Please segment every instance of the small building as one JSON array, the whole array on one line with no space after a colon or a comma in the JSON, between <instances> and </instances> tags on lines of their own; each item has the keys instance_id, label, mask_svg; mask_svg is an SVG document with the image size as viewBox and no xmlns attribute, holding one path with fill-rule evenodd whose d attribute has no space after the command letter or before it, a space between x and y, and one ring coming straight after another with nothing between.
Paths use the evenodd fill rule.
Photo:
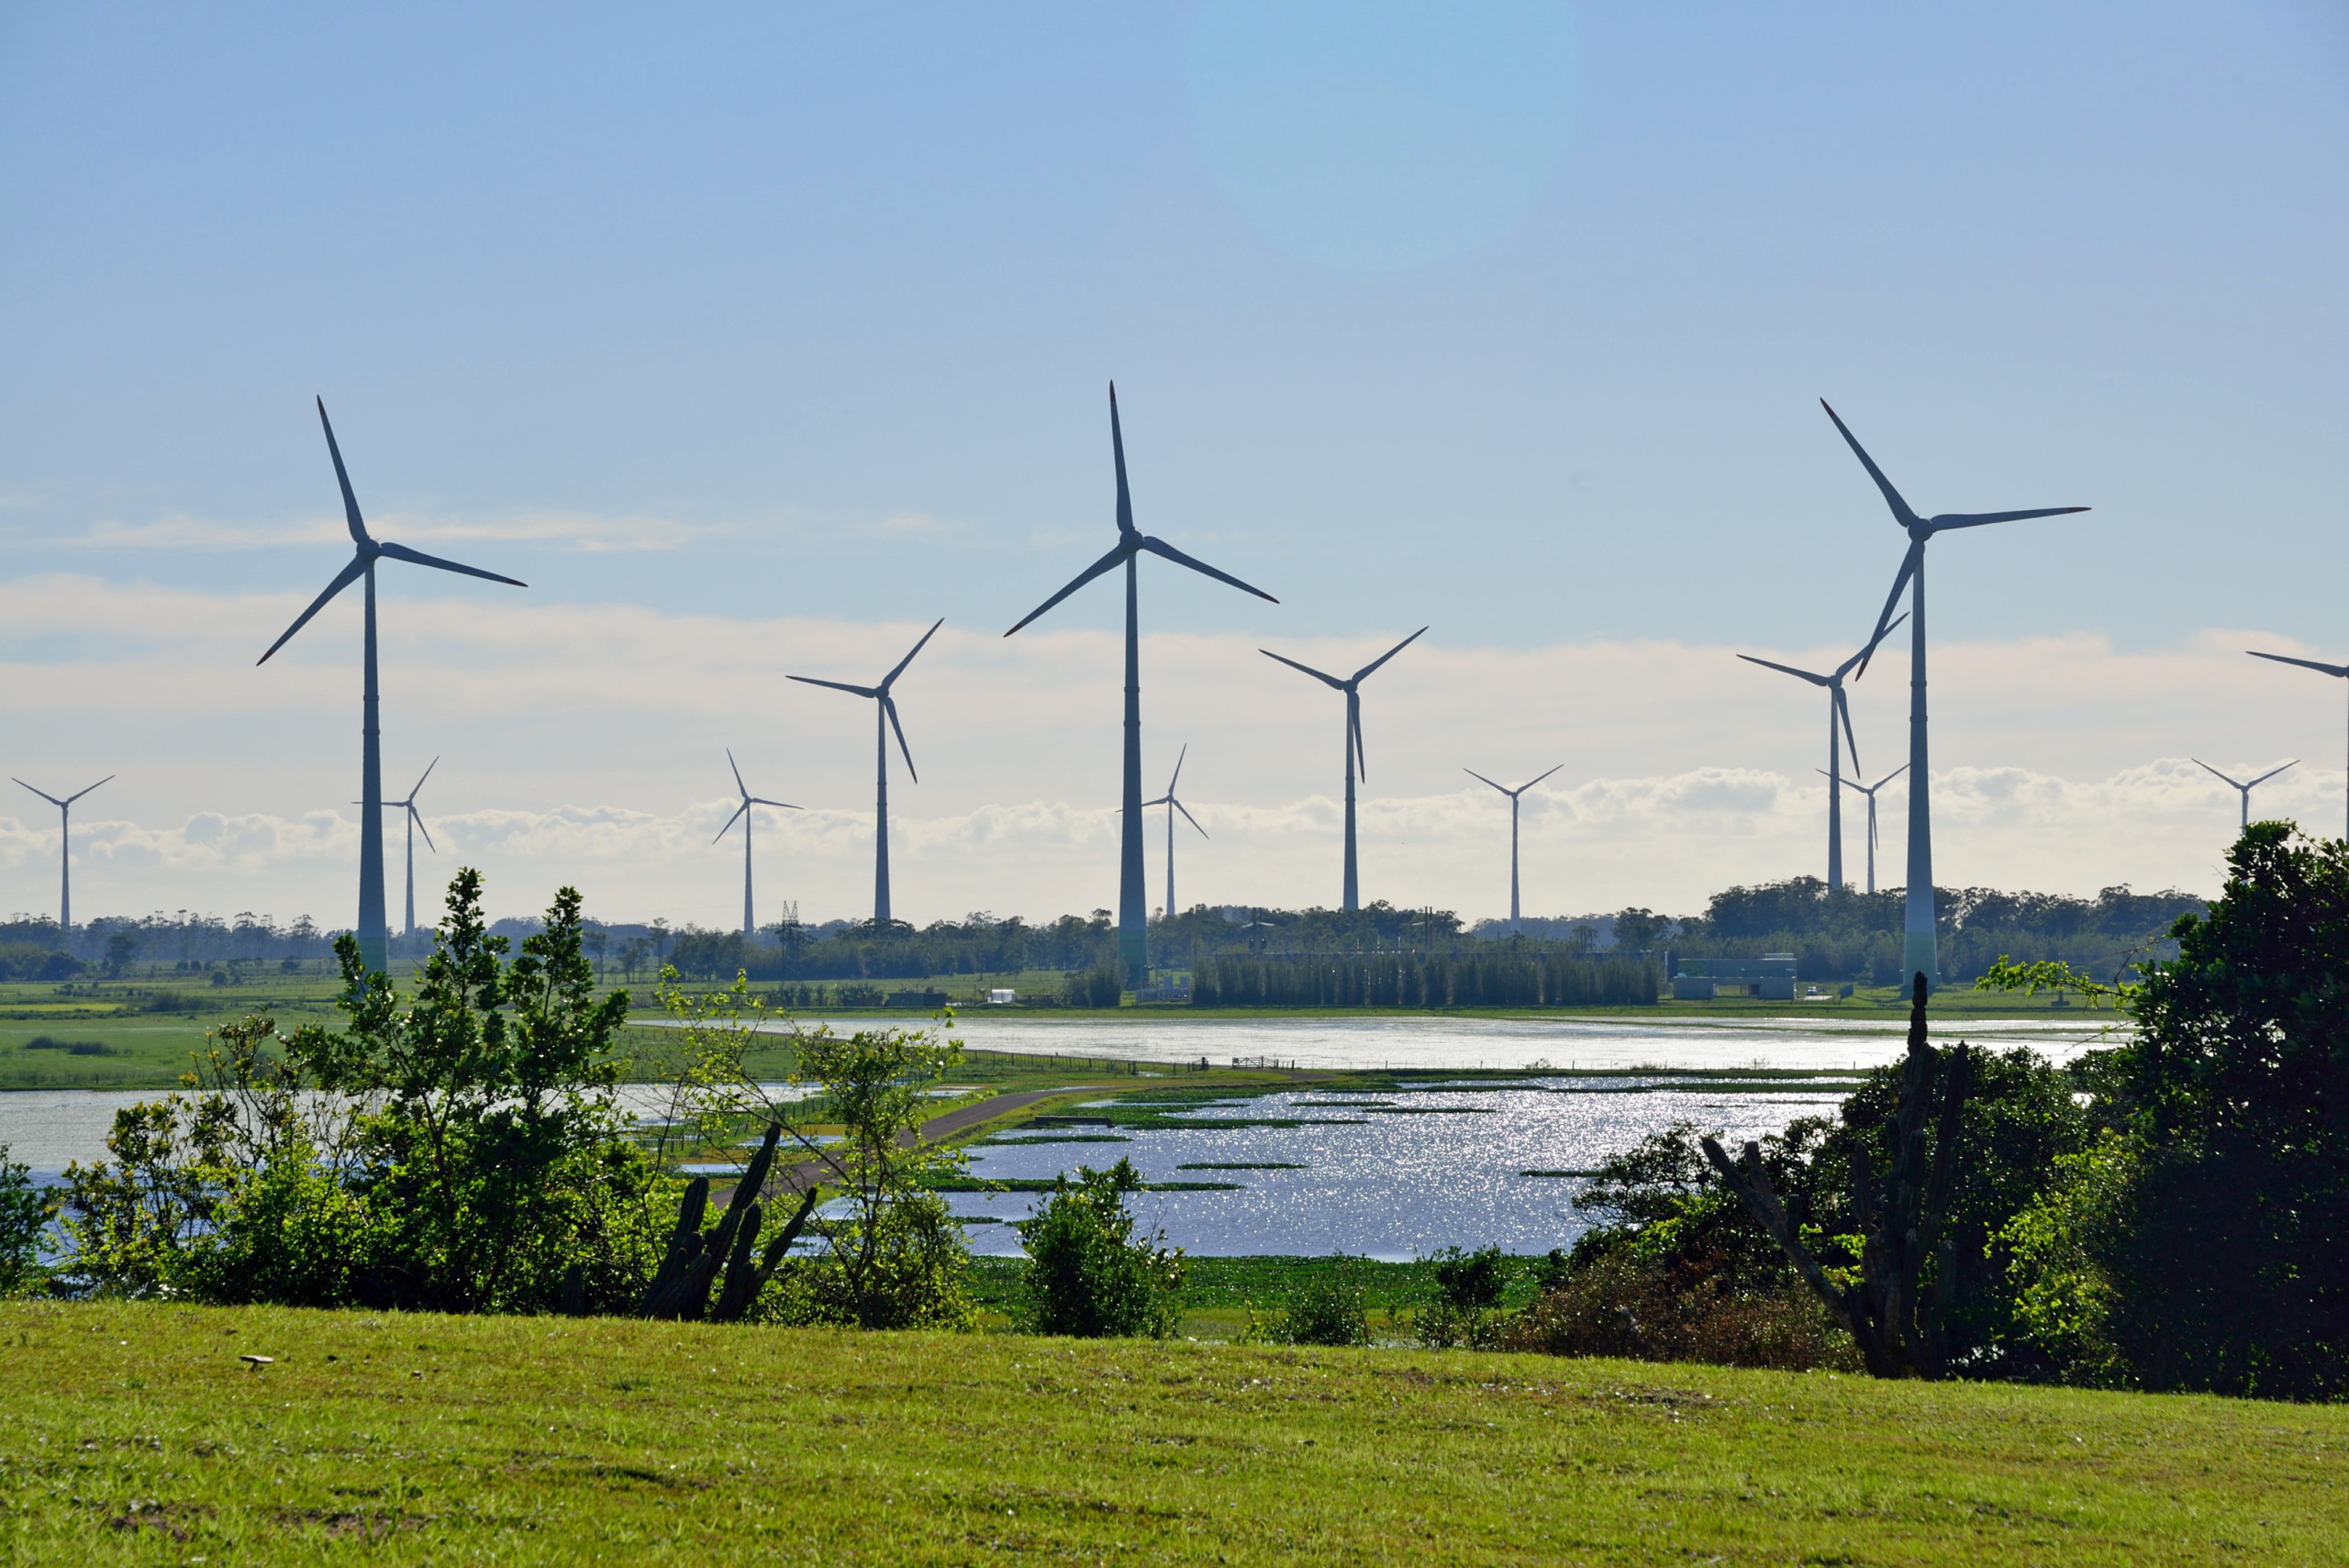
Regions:
<instances>
[{"instance_id":1,"label":"small building","mask_svg":"<svg viewBox=\"0 0 2349 1568\"><path fill-rule=\"evenodd\" d=\"M990 1005L1000 1006L1007 1006L1014 1004L1016 1000L1016 990L1012 988L994 988L989 991L988 1001Z\"/></svg>"},{"instance_id":2,"label":"small building","mask_svg":"<svg viewBox=\"0 0 2349 1568\"><path fill-rule=\"evenodd\" d=\"M1787 1001L1796 1000L1796 955L1789 953L1773 953L1755 961L1717 960L1683 962L1671 977L1674 1000L1712 1000L1728 995L1761 1000Z\"/></svg>"}]
</instances>

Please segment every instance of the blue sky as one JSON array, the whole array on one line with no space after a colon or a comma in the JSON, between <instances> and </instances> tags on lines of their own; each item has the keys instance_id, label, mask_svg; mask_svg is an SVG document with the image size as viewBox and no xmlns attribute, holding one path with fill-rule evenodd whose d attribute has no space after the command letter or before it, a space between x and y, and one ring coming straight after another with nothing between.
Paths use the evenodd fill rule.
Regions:
<instances>
[{"instance_id":1,"label":"blue sky","mask_svg":"<svg viewBox=\"0 0 2349 1568\"><path fill-rule=\"evenodd\" d=\"M625 670L591 631L562 647L581 685L519 716L395 671L393 755L469 745L465 811L627 810L680 819L712 793L701 755L751 728L791 788L852 814L864 789L856 730L718 647L738 635L829 661L946 614L940 662L1003 705L930 770L941 820L1025 802L1093 810L1114 767L1114 718L978 648L1099 551L1110 526L1103 383L1119 379L1141 524L1278 594L1278 609L1163 572L1144 590L1153 628L1280 647L1380 645L1424 622L1460 669L1556 668L1548 686L1479 695L1524 733L1525 775L1570 756L1557 784L1746 768L1808 788L1809 706L1709 662L1722 648L1819 653L1865 633L1900 541L1816 403L1828 395L1923 511L2085 503L2088 515L1951 539L1934 550L1934 630L2034 689L1947 694L1954 724L1976 703L1982 744L1935 760L2093 784L2188 753L2338 758L2338 694L2245 672L2254 700L2132 721L2114 690L2230 628L2341 658L2342 528L2349 16L2340 6L1571 7L0 7L0 585L44 610L0 626L6 770L123 771L115 808L151 838L206 810L291 822L347 798L355 616L322 617L285 656L317 690L248 662L337 566L332 483L308 400L322 393L381 531L527 578L530 615L648 617ZM1305 693L1202 773L1232 811L1299 811L1334 789ZM332 915L342 874L328 853L252 864L243 884L123 861L124 900L203 907L267 894ZM1653 726L1590 732L1560 696L1578 650L1655 644ZM1643 903L1806 867L1807 829L1709 842ZM2183 868L1981 844L1983 877L2044 884L2200 874ZM386 611L443 600L453 639L521 609L493 589L386 579ZM990 902L1043 912L1108 901L1075 850ZM1395 727L1382 785L1432 800L1464 761ZM592 694L626 691L613 730L667 737L682 771L571 735ZM722 919L723 879L630 888L626 911ZM0 903L45 902L37 817L23 817ZM858 876L808 847L808 900L853 911ZM2103 648L2113 670L1998 655L2066 636ZM1053 613L1069 633L1112 628L1117 596L1097 589ZM1403 899L1456 902L1437 834ZM1560 849L1569 908L1617 897ZM907 887L917 914L957 914L985 892ZM1623 898L1653 859L1625 827ZM56 608L85 594L117 608L83 625ZM1898 668L1873 695L1894 747ZM1288 701L1252 684L1204 710ZM1716 717L1675 716L1718 679ZM451 681L504 662L448 653Z\"/></svg>"}]
</instances>

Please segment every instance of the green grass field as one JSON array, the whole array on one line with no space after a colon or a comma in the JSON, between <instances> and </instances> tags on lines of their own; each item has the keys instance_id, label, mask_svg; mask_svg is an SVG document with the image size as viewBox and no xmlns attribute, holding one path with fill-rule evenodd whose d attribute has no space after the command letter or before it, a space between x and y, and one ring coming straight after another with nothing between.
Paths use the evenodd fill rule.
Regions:
<instances>
[{"instance_id":1,"label":"green grass field","mask_svg":"<svg viewBox=\"0 0 2349 1568\"><path fill-rule=\"evenodd\" d=\"M2341 1562L2349 1555L2349 1410L2251 1403L1475 1354L852 1333L586 1321L12 1303L0 1308L0 1555L15 1563L970 1562L1020 1556L1051 1562L1280 1563L2163 1564Z\"/></svg>"}]
</instances>

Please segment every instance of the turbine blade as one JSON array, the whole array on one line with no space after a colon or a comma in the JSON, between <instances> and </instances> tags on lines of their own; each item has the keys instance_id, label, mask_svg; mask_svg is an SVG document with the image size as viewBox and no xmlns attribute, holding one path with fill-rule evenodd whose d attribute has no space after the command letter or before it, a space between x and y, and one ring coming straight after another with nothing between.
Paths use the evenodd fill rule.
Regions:
<instances>
[{"instance_id":1,"label":"turbine blade","mask_svg":"<svg viewBox=\"0 0 2349 1568\"><path fill-rule=\"evenodd\" d=\"M1199 832L1203 838L1210 837L1179 801L1174 801L1170 798L1169 802L1176 811L1180 811L1185 819Z\"/></svg>"},{"instance_id":2,"label":"turbine blade","mask_svg":"<svg viewBox=\"0 0 2349 1568\"><path fill-rule=\"evenodd\" d=\"M1738 654L1739 659L1800 678L1819 686L1831 686L1834 679L1751 655Z\"/></svg>"},{"instance_id":3,"label":"turbine blade","mask_svg":"<svg viewBox=\"0 0 2349 1568\"><path fill-rule=\"evenodd\" d=\"M1165 795L1141 803L1145 807L1153 807L1158 806L1174 804L1173 796Z\"/></svg>"},{"instance_id":4,"label":"turbine blade","mask_svg":"<svg viewBox=\"0 0 2349 1568\"><path fill-rule=\"evenodd\" d=\"M940 617L907 653L879 684L879 691L885 693L894 682L910 663L942 624L944 617Z\"/></svg>"},{"instance_id":5,"label":"turbine blade","mask_svg":"<svg viewBox=\"0 0 2349 1568\"><path fill-rule=\"evenodd\" d=\"M745 804L750 805L765 805L773 807L787 809L806 809L794 804L766 799L763 797L751 797Z\"/></svg>"},{"instance_id":6,"label":"turbine blade","mask_svg":"<svg viewBox=\"0 0 2349 1568\"><path fill-rule=\"evenodd\" d=\"M1852 758L1854 775L1860 774L1862 766L1858 755L1845 692L1840 684L1832 689L1832 700L1837 717L1841 719L1843 734Z\"/></svg>"},{"instance_id":7,"label":"turbine blade","mask_svg":"<svg viewBox=\"0 0 2349 1568\"><path fill-rule=\"evenodd\" d=\"M2333 665L2308 660L2246 650L2252 656L2312 669L2338 677L2349 677L2349 666Z\"/></svg>"},{"instance_id":8,"label":"turbine blade","mask_svg":"<svg viewBox=\"0 0 2349 1568\"><path fill-rule=\"evenodd\" d=\"M1124 562L1130 553L1131 548L1126 541L1122 541L1004 634L1008 638L1036 619L1085 585Z\"/></svg>"},{"instance_id":9,"label":"turbine blade","mask_svg":"<svg viewBox=\"0 0 2349 1568\"><path fill-rule=\"evenodd\" d=\"M1481 782L1485 783L1505 795L1512 795L1514 793L1492 780L1472 770L1464 767L1464 771Z\"/></svg>"},{"instance_id":10,"label":"turbine blade","mask_svg":"<svg viewBox=\"0 0 2349 1568\"><path fill-rule=\"evenodd\" d=\"M1862 660L1855 679L1863 677L1872 659L1874 648L1879 644L1895 623L1892 618L1893 607L1915 573L1920 562L1925 541L1921 539L1912 539L1879 617L1876 628L1870 639L1868 652Z\"/></svg>"},{"instance_id":11,"label":"turbine blade","mask_svg":"<svg viewBox=\"0 0 2349 1568\"><path fill-rule=\"evenodd\" d=\"M1871 659L1875 650L1887 635L1908 617L1909 612L1903 611L1901 615L1882 625L1876 634L1863 649L1843 662L1836 670L1834 679L1841 681L1855 665L1863 666Z\"/></svg>"},{"instance_id":12,"label":"turbine blade","mask_svg":"<svg viewBox=\"0 0 2349 1568\"><path fill-rule=\"evenodd\" d=\"M2032 509L1986 514L1942 514L1927 520L1925 526L1931 533L1948 529L1968 528L2015 520L2021 520L2084 512L2091 509L2084 506Z\"/></svg>"},{"instance_id":13,"label":"turbine blade","mask_svg":"<svg viewBox=\"0 0 2349 1568\"><path fill-rule=\"evenodd\" d=\"M418 830L426 839L429 848L432 852L437 853L437 846L432 840L421 816L416 809L411 799L407 806L407 814Z\"/></svg>"},{"instance_id":14,"label":"turbine blade","mask_svg":"<svg viewBox=\"0 0 2349 1568\"><path fill-rule=\"evenodd\" d=\"M1887 785L1900 774L1908 770L1910 764L1904 763L1887 774L1870 789L1871 793Z\"/></svg>"},{"instance_id":15,"label":"turbine blade","mask_svg":"<svg viewBox=\"0 0 2349 1568\"><path fill-rule=\"evenodd\" d=\"M395 543L384 542L378 547L383 555L399 561L468 575L518 587L528 585L518 580L497 573L426 554Z\"/></svg>"},{"instance_id":16,"label":"turbine blade","mask_svg":"<svg viewBox=\"0 0 2349 1568\"><path fill-rule=\"evenodd\" d=\"M437 765L440 757L436 755L410 792L409 800L411 804Z\"/></svg>"},{"instance_id":17,"label":"turbine blade","mask_svg":"<svg viewBox=\"0 0 2349 1568\"><path fill-rule=\"evenodd\" d=\"M1121 427L1113 380L1109 384L1109 402L1112 419L1113 450L1117 482L1116 513L1117 525L1122 537L1135 533L1124 455L1122 449Z\"/></svg>"},{"instance_id":18,"label":"turbine blade","mask_svg":"<svg viewBox=\"0 0 2349 1568\"><path fill-rule=\"evenodd\" d=\"M738 784L738 792L747 802L749 798L746 785L743 782L737 763L731 755L729 747L726 752L731 770Z\"/></svg>"},{"instance_id":19,"label":"turbine blade","mask_svg":"<svg viewBox=\"0 0 2349 1568\"><path fill-rule=\"evenodd\" d=\"M1357 775L1364 783L1367 780L1366 757L1364 747L1358 691L1348 689L1347 694L1347 722L1353 743Z\"/></svg>"},{"instance_id":20,"label":"turbine blade","mask_svg":"<svg viewBox=\"0 0 2349 1568\"><path fill-rule=\"evenodd\" d=\"M1911 509L1835 412L1822 398L1821 405L1883 495L1898 521L1905 528L1913 527L1922 520Z\"/></svg>"},{"instance_id":21,"label":"turbine blade","mask_svg":"<svg viewBox=\"0 0 2349 1568\"><path fill-rule=\"evenodd\" d=\"M2294 760L2270 771L2249 782L2247 788L2255 786L2274 777L2296 764L2298 760Z\"/></svg>"},{"instance_id":22,"label":"turbine blade","mask_svg":"<svg viewBox=\"0 0 2349 1568\"><path fill-rule=\"evenodd\" d=\"M68 806L117 775L107 775L106 777L66 798L62 805Z\"/></svg>"},{"instance_id":23,"label":"turbine blade","mask_svg":"<svg viewBox=\"0 0 2349 1568\"><path fill-rule=\"evenodd\" d=\"M907 743L893 699L885 693L880 700L887 721L897 740L909 774L913 782L918 783L918 777Z\"/></svg>"},{"instance_id":24,"label":"turbine blade","mask_svg":"<svg viewBox=\"0 0 2349 1568\"><path fill-rule=\"evenodd\" d=\"M734 814L729 817L718 835L712 840L713 845L724 838L736 820L740 818L750 810L751 801L746 797Z\"/></svg>"},{"instance_id":25,"label":"turbine blade","mask_svg":"<svg viewBox=\"0 0 2349 1568\"><path fill-rule=\"evenodd\" d=\"M1260 649L1260 652L1284 664L1319 679L1333 690L1346 691L1346 683L1341 679L1266 650Z\"/></svg>"},{"instance_id":26,"label":"turbine blade","mask_svg":"<svg viewBox=\"0 0 2349 1568\"><path fill-rule=\"evenodd\" d=\"M1173 793L1179 782L1180 772L1187 754L1187 743L1185 743L1178 754L1178 760L1169 782L1168 800L1172 800Z\"/></svg>"},{"instance_id":27,"label":"turbine blade","mask_svg":"<svg viewBox=\"0 0 2349 1568\"><path fill-rule=\"evenodd\" d=\"M2248 787L2197 758L2188 758L2197 764L2232 787L2242 790Z\"/></svg>"},{"instance_id":28,"label":"turbine blade","mask_svg":"<svg viewBox=\"0 0 2349 1568\"><path fill-rule=\"evenodd\" d=\"M1429 628L1424 626L1370 663L1357 671L1352 679L1352 684L1358 684L1398 653L1423 634Z\"/></svg>"},{"instance_id":29,"label":"turbine blade","mask_svg":"<svg viewBox=\"0 0 2349 1568\"><path fill-rule=\"evenodd\" d=\"M1209 577L1273 603L1280 602L1271 595L1181 551L1152 536L1140 536L1137 546Z\"/></svg>"},{"instance_id":30,"label":"turbine blade","mask_svg":"<svg viewBox=\"0 0 2349 1568\"><path fill-rule=\"evenodd\" d=\"M329 420L324 408L321 395L317 398L317 405L329 449L346 510L347 526L356 544L364 547L371 543Z\"/></svg>"},{"instance_id":31,"label":"turbine blade","mask_svg":"<svg viewBox=\"0 0 2349 1568\"><path fill-rule=\"evenodd\" d=\"M69 803L30 785L20 779L16 779L12 778L12 782L16 782L50 804L63 809Z\"/></svg>"},{"instance_id":32,"label":"turbine blade","mask_svg":"<svg viewBox=\"0 0 2349 1568\"><path fill-rule=\"evenodd\" d=\"M1563 768L1563 764L1558 764L1520 787L1520 794L1534 786Z\"/></svg>"},{"instance_id":33,"label":"turbine blade","mask_svg":"<svg viewBox=\"0 0 2349 1568\"><path fill-rule=\"evenodd\" d=\"M340 591L361 577L367 571L368 562L365 555L358 555L351 562L256 662L264 663Z\"/></svg>"},{"instance_id":34,"label":"turbine blade","mask_svg":"<svg viewBox=\"0 0 2349 1568\"><path fill-rule=\"evenodd\" d=\"M865 698L878 698L882 694L879 688L860 686L839 682L791 675L785 678L792 681L845 692Z\"/></svg>"}]
</instances>

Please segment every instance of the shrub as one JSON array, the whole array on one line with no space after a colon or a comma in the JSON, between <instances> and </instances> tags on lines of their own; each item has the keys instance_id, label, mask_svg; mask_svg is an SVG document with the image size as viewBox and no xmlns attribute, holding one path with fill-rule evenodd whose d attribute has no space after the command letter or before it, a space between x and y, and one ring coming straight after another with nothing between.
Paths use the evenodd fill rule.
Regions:
<instances>
[{"instance_id":1,"label":"shrub","mask_svg":"<svg viewBox=\"0 0 2349 1568\"><path fill-rule=\"evenodd\" d=\"M1508 1284L1513 1263L1497 1246L1489 1246L1474 1252L1464 1252L1455 1246L1442 1250L1428 1260L1434 1283L1434 1293L1415 1317L1414 1325L1422 1345L1441 1349L1464 1344L1482 1349L1489 1340L1493 1316Z\"/></svg>"},{"instance_id":2,"label":"shrub","mask_svg":"<svg viewBox=\"0 0 2349 1568\"><path fill-rule=\"evenodd\" d=\"M1071 973L1064 977L1062 998L1068 1006L1091 1008L1115 1008L1120 1005L1123 993L1122 980L1115 968L1105 965Z\"/></svg>"},{"instance_id":3,"label":"shrub","mask_svg":"<svg viewBox=\"0 0 2349 1568\"><path fill-rule=\"evenodd\" d=\"M1026 1271L1030 1327L1034 1332L1078 1337L1170 1337L1176 1322L1183 1272L1181 1252L1162 1247L1163 1236L1135 1237L1136 1221L1124 1206L1124 1194L1140 1190L1141 1179L1129 1160L1122 1158L1106 1172L1079 1165L1074 1184L1063 1177L1033 1218L1017 1224L1030 1259Z\"/></svg>"},{"instance_id":4,"label":"shrub","mask_svg":"<svg viewBox=\"0 0 2349 1568\"><path fill-rule=\"evenodd\" d=\"M1297 1345L1357 1346L1370 1342L1364 1288L1342 1258L1332 1258L1340 1266L1314 1276L1288 1298L1267 1335L1276 1343Z\"/></svg>"},{"instance_id":5,"label":"shrub","mask_svg":"<svg viewBox=\"0 0 2349 1568\"><path fill-rule=\"evenodd\" d=\"M1861 1363L1849 1337L1803 1287L1793 1283L1765 1291L1727 1291L1708 1278L1682 1282L1626 1245L1579 1261L1564 1284L1545 1291L1530 1306L1497 1321L1489 1338L1493 1348L1570 1356L1612 1356L1654 1361L1686 1361L1798 1371L1824 1368L1856 1370Z\"/></svg>"},{"instance_id":6,"label":"shrub","mask_svg":"<svg viewBox=\"0 0 2349 1568\"><path fill-rule=\"evenodd\" d=\"M39 1263L41 1240L55 1207L47 1191L34 1185L28 1166L9 1160L9 1146L0 1142L0 1296L15 1294L41 1276Z\"/></svg>"}]
</instances>

